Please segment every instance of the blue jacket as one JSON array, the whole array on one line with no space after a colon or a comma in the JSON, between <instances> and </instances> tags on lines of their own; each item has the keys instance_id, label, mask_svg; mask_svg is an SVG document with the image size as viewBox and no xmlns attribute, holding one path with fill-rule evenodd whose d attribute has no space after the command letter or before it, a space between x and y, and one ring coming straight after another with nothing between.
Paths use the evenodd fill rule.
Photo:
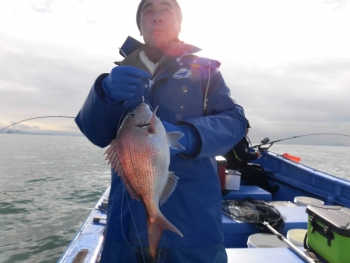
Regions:
<instances>
[{"instance_id":1,"label":"blue jacket","mask_svg":"<svg viewBox=\"0 0 350 263\"><path fill-rule=\"evenodd\" d=\"M190 158L185 158L178 155L172 156L169 170L174 172L179 178L177 187L164 205L159 208L166 218L181 231L184 237L180 237L172 232L164 231L158 247L196 247L211 246L223 242L221 211L221 194L215 157L226 153L245 136L245 129L247 122L244 116L243 108L234 102L219 70L220 63L214 60L198 57L194 55L199 49L193 46L181 43L173 44L169 52L163 57L158 68L153 75L151 80L143 79L143 86L136 91L134 98L121 104L108 104L104 98L102 86L102 81L106 74L99 76L95 82L82 108L76 118L76 122L80 129L91 142L101 147L106 147L116 136L118 127L125 115L142 102L142 95L153 108L159 105L157 114L160 119L174 124L179 123L190 125L197 131L199 146L195 155ZM108 217L106 238L124 242L126 237L131 245L139 246L139 239L147 247L147 237L146 214L141 202L131 199L123 189L123 185L118 175L112 172L112 179L108 210ZM137 57L142 47L130 53L119 65L125 65L134 66L148 70Z\"/></svg>"}]
</instances>

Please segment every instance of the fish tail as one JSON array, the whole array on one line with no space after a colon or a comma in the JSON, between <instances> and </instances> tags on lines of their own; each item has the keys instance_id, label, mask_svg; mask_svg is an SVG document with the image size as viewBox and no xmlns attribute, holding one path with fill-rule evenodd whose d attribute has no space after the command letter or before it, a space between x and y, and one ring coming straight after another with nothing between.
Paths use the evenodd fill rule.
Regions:
<instances>
[{"instance_id":1,"label":"fish tail","mask_svg":"<svg viewBox=\"0 0 350 263\"><path fill-rule=\"evenodd\" d=\"M173 232L183 237L182 233L172 224L162 215L164 214L159 213L156 217L153 218L149 218L148 223L148 235L150 252L153 259L156 257L157 248L159 240L160 240L161 236L163 230L168 230Z\"/></svg>"}]
</instances>

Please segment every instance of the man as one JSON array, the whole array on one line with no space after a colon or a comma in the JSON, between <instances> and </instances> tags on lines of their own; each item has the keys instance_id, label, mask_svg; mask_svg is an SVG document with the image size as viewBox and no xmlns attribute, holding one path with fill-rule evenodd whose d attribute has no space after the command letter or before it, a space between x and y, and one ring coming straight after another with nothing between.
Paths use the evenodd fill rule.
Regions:
<instances>
[{"instance_id":1,"label":"man","mask_svg":"<svg viewBox=\"0 0 350 263\"><path fill-rule=\"evenodd\" d=\"M269 183L268 177L264 169L260 165L256 164L248 163L250 161L255 160L261 157L261 153L258 151L251 152L249 149L249 145L248 141L245 136L241 141L236 144L233 148L224 155L227 161L226 169L238 170L241 174L241 179L245 181L247 185L257 185L262 188L272 193L276 192L278 187L276 184L273 188ZM250 125L248 121L246 129L246 137L248 134Z\"/></svg>"},{"instance_id":2,"label":"man","mask_svg":"<svg viewBox=\"0 0 350 263\"><path fill-rule=\"evenodd\" d=\"M137 24L146 44L139 45L129 40L122 48L122 53L127 57L113 68L109 74L103 74L97 78L85 103L76 118L77 125L90 141L101 147L107 146L116 136L118 127L125 115L141 103L143 98L153 108L159 107L157 112L167 132L180 131L185 135L179 141L186 150L171 150L171 160L169 171L173 171L179 178L176 189L165 203L160 208L164 216L182 233L184 238L170 231L163 231L155 261L149 255L147 239L146 213L142 203L131 199L124 191L124 187L118 174L112 172L111 192L109 198L107 228L101 262L164 262L168 263L189 262L227 263L223 239L221 216L221 193L215 160L215 156L225 153L244 136L245 119L243 109L230 98L230 93L218 69L220 62L198 57L193 54L201 49L179 41L178 36L181 30L182 12L176 0L141 0L137 12ZM135 50L131 47L140 47Z\"/></svg>"}]
</instances>

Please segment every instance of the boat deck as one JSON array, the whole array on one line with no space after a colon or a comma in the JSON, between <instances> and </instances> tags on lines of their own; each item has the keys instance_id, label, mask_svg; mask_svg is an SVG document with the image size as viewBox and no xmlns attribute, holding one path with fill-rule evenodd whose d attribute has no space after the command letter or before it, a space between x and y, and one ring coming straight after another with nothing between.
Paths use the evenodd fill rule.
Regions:
<instances>
[{"instance_id":1,"label":"boat deck","mask_svg":"<svg viewBox=\"0 0 350 263\"><path fill-rule=\"evenodd\" d=\"M248 248L250 249L244 248L237 249L226 249L228 257L228 263L237 263L235 262L244 263L260 262L279 263L285 262L292 263L300 263L305 262L295 253L289 248ZM300 247L301 251L304 250Z\"/></svg>"},{"instance_id":2,"label":"boat deck","mask_svg":"<svg viewBox=\"0 0 350 263\"><path fill-rule=\"evenodd\" d=\"M328 205L338 205L348 207L350 206L350 182L318 171L298 163L294 163L270 152L263 152L263 158L259 159L264 168L270 172L269 176L273 183L278 185L279 189L276 193L272 194L256 186L249 186L241 185L239 190L231 191L227 194L222 196L224 200L241 200L248 197L258 200L262 200L276 207L281 214L285 224L276 230L285 237L290 229L307 229L308 217L305 206L298 206L293 201L298 196L305 196L319 199L323 201ZM224 235L224 242L228 257L228 263L238 262L242 263L263 262L278 263L282 262L295 263L305 262L303 258L298 256L298 254L289 247L265 247L267 243L263 243L262 248L252 248L252 243L248 241L249 237L254 234L263 232L250 224L235 221L223 214L222 219ZM108 201L109 189L107 189L87 219L58 262L61 263L84 262L95 263L99 256L103 245L103 234L105 230L106 215L101 208L105 208ZM304 253L304 247L297 247L302 253ZM265 233L271 234L268 229Z\"/></svg>"},{"instance_id":3,"label":"boat deck","mask_svg":"<svg viewBox=\"0 0 350 263\"><path fill-rule=\"evenodd\" d=\"M222 215L223 228L225 241L224 242L226 248L247 248L247 242L250 235L262 232L248 224L234 221L225 215ZM301 207L289 202L273 202L273 204L280 212L284 221L284 227L277 230L286 237L288 230L299 228L306 229L307 227L307 222L308 218L306 212L306 207ZM256 186L241 186L239 191L232 191L222 199L231 200L237 200L249 197L259 200L263 200L267 202L271 201L271 194Z\"/></svg>"}]
</instances>

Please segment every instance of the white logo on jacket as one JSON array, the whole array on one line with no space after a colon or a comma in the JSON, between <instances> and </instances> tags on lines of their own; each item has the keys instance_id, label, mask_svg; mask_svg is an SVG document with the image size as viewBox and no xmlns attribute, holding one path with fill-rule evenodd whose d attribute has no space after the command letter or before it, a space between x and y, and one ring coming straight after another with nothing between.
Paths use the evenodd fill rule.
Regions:
<instances>
[{"instance_id":1,"label":"white logo on jacket","mask_svg":"<svg viewBox=\"0 0 350 263\"><path fill-rule=\"evenodd\" d=\"M192 76L192 72L188 69L186 68L182 68L176 72L173 76L173 78L178 79L188 78Z\"/></svg>"}]
</instances>

